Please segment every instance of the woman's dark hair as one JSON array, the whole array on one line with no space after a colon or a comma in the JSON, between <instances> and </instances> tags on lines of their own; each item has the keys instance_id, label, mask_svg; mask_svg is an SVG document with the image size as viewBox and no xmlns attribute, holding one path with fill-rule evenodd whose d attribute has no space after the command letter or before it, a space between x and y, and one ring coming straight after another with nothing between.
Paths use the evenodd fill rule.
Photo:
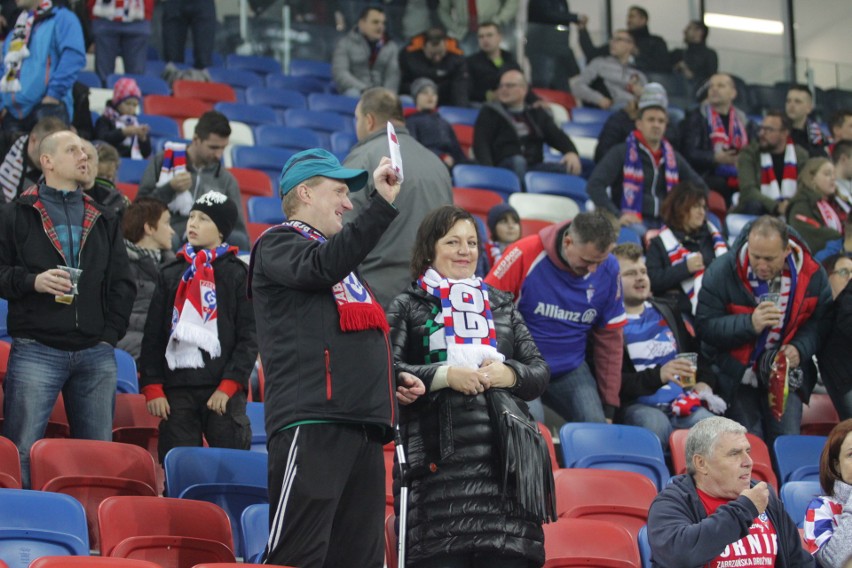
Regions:
<instances>
[{"instance_id":1,"label":"woman's dark hair","mask_svg":"<svg viewBox=\"0 0 852 568\"><path fill-rule=\"evenodd\" d=\"M661 207L661 217L666 225L672 229L680 231L684 230L684 224L691 208L702 200L706 203L707 199L707 192L702 188L689 182L684 182L676 185L668 194L664 200Z\"/></svg>"},{"instance_id":2,"label":"woman's dark hair","mask_svg":"<svg viewBox=\"0 0 852 568\"><path fill-rule=\"evenodd\" d=\"M419 278L432 263L437 242L459 221L464 220L470 221L476 229L478 242L482 240L479 227L472 215L462 208L452 205L446 205L429 212L419 225L410 265L411 274L414 279Z\"/></svg>"},{"instance_id":3,"label":"woman's dark hair","mask_svg":"<svg viewBox=\"0 0 852 568\"><path fill-rule=\"evenodd\" d=\"M846 419L835 426L829 434L820 458L820 470L819 479L824 492L830 496L834 496L834 483L838 480L843 481L840 472L838 465L841 447L848 434L852 431L852 419Z\"/></svg>"},{"instance_id":4,"label":"woman's dark hair","mask_svg":"<svg viewBox=\"0 0 852 568\"><path fill-rule=\"evenodd\" d=\"M833 272L838 261L843 258L848 258L846 254L842 253L838 253L829 256L822 261L822 265L825 270L829 275Z\"/></svg>"},{"instance_id":5,"label":"woman's dark hair","mask_svg":"<svg viewBox=\"0 0 852 568\"><path fill-rule=\"evenodd\" d=\"M167 205L158 199L147 197L140 197L128 207L123 215L122 221L124 238L133 243L137 243L145 237L145 223L156 228L162 216L163 212L167 210Z\"/></svg>"}]
</instances>

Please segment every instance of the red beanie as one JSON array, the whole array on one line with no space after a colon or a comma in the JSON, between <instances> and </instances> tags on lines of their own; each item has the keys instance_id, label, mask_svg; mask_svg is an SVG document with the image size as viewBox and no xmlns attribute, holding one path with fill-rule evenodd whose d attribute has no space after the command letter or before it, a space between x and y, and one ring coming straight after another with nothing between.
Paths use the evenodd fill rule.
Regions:
<instances>
[{"instance_id":1,"label":"red beanie","mask_svg":"<svg viewBox=\"0 0 852 568\"><path fill-rule=\"evenodd\" d=\"M141 103L142 96L141 92L135 80L127 77L118 79L114 85L113 89L112 104L117 107L117 106L129 98L137 98Z\"/></svg>"}]
</instances>

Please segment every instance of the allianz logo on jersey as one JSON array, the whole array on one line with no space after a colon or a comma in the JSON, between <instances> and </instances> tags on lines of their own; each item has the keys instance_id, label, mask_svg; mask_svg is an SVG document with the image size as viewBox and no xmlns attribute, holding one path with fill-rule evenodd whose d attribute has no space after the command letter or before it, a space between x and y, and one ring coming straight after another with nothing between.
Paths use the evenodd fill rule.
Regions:
<instances>
[{"instance_id":1,"label":"allianz logo on jersey","mask_svg":"<svg viewBox=\"0 0 852 568\"><path fill-rule=\"evenodd\" d=\"M593 308L588 309L584 312L577 312L560 308L558 305L539 302L534 312L535 315L572 322L588 324L592 323L597 318L597 311Z\"/></svg>"}]
</instances>

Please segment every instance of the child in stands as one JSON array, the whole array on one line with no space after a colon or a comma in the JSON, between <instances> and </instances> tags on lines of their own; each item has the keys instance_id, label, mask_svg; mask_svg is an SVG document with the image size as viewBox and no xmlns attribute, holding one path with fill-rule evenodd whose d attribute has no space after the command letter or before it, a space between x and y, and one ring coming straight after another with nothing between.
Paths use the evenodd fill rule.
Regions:
<instances>
[{"instance_id":1,"label":"child in stands","mask_svg":"<svg viewBox=\"0 0 852 568\"><path fill-rule=\"evenodd\" d=\"M247 266L236 255L238 249L225 242L237 222L237 205L224 194L213 191L200 196L192 207L187 226L188 243L177 254L177 260L163 267L148 312L141 349L141 384L150 414L163 418L160 426L159 457L161 462L173 446L202 446L202 434L211 447L250 449L251 431L246 412L247 385L257 357L257 348L254 311L246 295Z\"/></svg>"},{"instance_id":2,"label":"child in stands","mask_svg":"<svg viewBox=\"0 0 852 568\"><path fill-rule=\"evenodd\" d=\"M99 117L95 124L95 139L104 141L116 147L121 157L137 159L146 159L150 156L152 149L149 134L150 127L145 124L140 124L136 114L142 97L141 92L135 80L127 77L118 79L113 88L113 98L107 102L103 115Z\"/></svg>"},{"instance_id":3,"label":"child in stands","mask_svg":"<svg viewBox=\"0 0 852 568\"><path fill-rule=\"evenodd\" d=\"M521 237L521 227L519 214L513 207L505 203L496 205L489 211L487 222L490 233L490 237L485 246L489 262L489 266L493 267L500 258L507 247Z\"/></svg>"}]
</instances>

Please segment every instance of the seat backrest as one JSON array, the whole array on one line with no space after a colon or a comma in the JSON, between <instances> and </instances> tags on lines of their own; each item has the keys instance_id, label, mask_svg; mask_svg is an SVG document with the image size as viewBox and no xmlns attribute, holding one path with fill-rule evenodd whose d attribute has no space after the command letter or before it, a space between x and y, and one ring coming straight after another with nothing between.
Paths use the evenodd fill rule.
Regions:
<instances>
[{"instance_id":1,"label":"seat backrest","mask_svg":"<svg viewBox=\"0 0 852 568\"><path fill-rule=\"evenodd\" d=\"M264 404L261 402L248 402L246 406L246 413L250 422L252 434L252 451L267 452L266 448L267 436L265 428L265 423Z\"/></svg>"},{"instance_id":2,"label":"seat backrest","mask_svg":"<svg viewBox=\"0 0 852 568\"><path fill-rule=\"evenodd\" d=\"M643 526L640 530L637 539L640 556L642 564L642 568L651 568L652 564L651 559L651 550L647 532L647 526Z\"/></svg>"},{"instance_id":3,"label":"seat backrest","mask_svg":"<svg viewBox=\"0 0 852 568\"><path fill-rule=\"evenodd\" d=\"M534 219L522 219L520 224L521 226L521 237L526 237L537 234L542 230L554 224L553 222L544 220Z\"/></svg>"},{"instance_id":4,"label":"seat backrest","mask_svg":"<svg viewBox=\"0 0 852 568\"><path fill-rule=\"evenodd\" d=\"M487 189L499 192L507 198L510 194L521 191L520 182L515 174L510 170L496 167L462 164L455 166L452 173L454 186Z\"/></svg>"},{"instance_id":5,"label":"seat backrest","mask_svg":"<svg viewBox=\"0 0 852 568\"><path fill-rule=\"evenodd\" d=\"M781 488L780 495L783 504L788 514L799 529L803 528L805 517L809 503L815 498L822 494L819 481L791 481L783 484Z\"/></svg>"},{"instance_id":6,"label":"seat backrest","mask_svg":"<svg viewBox=\"0 0 852 568\"><path fill-rule=\"evenodd\" d=\"M529 171L525 175L525 184L527 192L532 193L541 193L568 197L572 199L585 211L585 202L590 198L586 188L587 182L582 177L568 174Z\"/></svg>"},{"instance_id":7,"label":"seat backrest","mask_svg":"<svg viewBox=\"0 0 852 568\"><path fill-rule=\"evenodd\" d=\"M230 69L238 69L247 70L262 74L279 73L282 71L280 63L275 59L271 57L258 55L246 55L228 54L225 60L226 67Z\"/></svg>"},{"instance_id":8,"label":"seat backrest","mask_svg":"<svg viewBox=\"0 0 852 568\"><path fill-rule=\"evenodd\" d=\"M598 138L603 128L604 122L567 122L562 125L562 130L570 137L581 137Z\"/></svg>"},{"instance_id":9,"label":"seat backrest","mask_svg":"<svg viewBox=\"0 0 852 568\"><path fill-rule=\"evenodd\" d=\"M319 147L323 147L325 140L316 132L310 129L284 126L276 124L263 124L255 128L255 141L259 146L276 147L286 148L297 151Z\"/></svg>"},{"instance_id":10,"label":"seat backrest","mask_svg":"<svg viewBox=\"0 0 852 568\"><path fill-rule=\"evenodd\" d=\"M354 132L354 119L350 116L344 116L336 112L289 109L283 112L284 123L286 126L307 128L330 133L339 131L350 132Z\"/></svg>"},{"instance_id":11,"label":"seat backrest","mask_svg":"<svg viewBox=\"0 0 852 568\"><path fill-rule=\"evenodd\" d=\"M127 158L122 157L120 160L120 164L117 177L120 182L129 183L139 184L148 165L147 160Z\"/></svg>"},{"instance_id":12,"label":"seat backrest","mask_svg":"<svg viewBox=\"0 0 852 568\"><path fill-rule=\"evenodd\" d=\"M577 106L575 98L568 92L559 90L543 88L532 88L533 92L545 101L557 103L563 107L568 111L570 111Z\"/></svg>"},{"instance_id":13,"label":"seat backrest","mask_svg":"<svg viewBox=\"0 0 852 568\"><path fill-rule=\"evenodd\" d=\"M451 124L460 124L474 126L479 113L479 109L453 106L438 106L438 111L442 118Z\"/></svg>"},{"instance_id":14,"label":"seat backrest","mask_svg":"<svg viewBox=\"0 0 852 568\"><path fill-rule=\"evenodd\" d=\"M236 167L263 170L267 170L271 169L276 170L280 173L282 166L295 152L281 148L253 147L243 146L233 147L232 153L234 165Z\"/></svg>"},{"instance_id":15,"label":"seat backrest","mask_svg":"<svg viewBox=\"0 0 852 568\"><path fill-rule=\"evenodd\" d=\"M231 121L239 121L250 125L273 124L276 122L276 115L273 109L264 105L256 105L236 103L228 103L223 102L215 104L214 109L222 113Z\"/></svg>"},{"instance_id":16,"label":"seat backrest","mask_svg":"<svg viewBox=\"0 0 852 568\"><path fill-rule=\"evenodd\" d=\"M236 102L237 98L234 89L229 84L222 83L199 81L179 80L175 80L172 86L173 93L175 97L182 98L188 97L213 103L222 102Z\"/></svg>"},{"instance_id":17,"label":"seat backrest","mask_svg":"<svg viewBox=\"0 0 852 568\"><path fill-rule=\"evenodd\" d=\"M836 409L827 394L818 393L811 395L808 404L803 407L803 411L801 427L801 433L807 435L828 435L833 428L839 423L839 417Z\"/></svg>"},{"instance_id":18,"label":"seat backrest","mask_svg":"<svg viewBox=\"0 0 852 568\"><path fill-rule=\"evenodd\" d=\"M501 193L486 189L471 188L465 187L453 187L453 203L457 206L476 216L480 217L483 221L487 221L488 212L496 205L504 203L503 195Z\"/></svg>"},{"instance_id":19,"label":"seat backrest","mask_svg":"<svg viewBox=\"0 0 852 568\"><path fill-rule=\"evenodd\" d=\"M213 106L211 103L191 98L184 98L178 99L174 97L161 95L149 95L144 98L143 106L145 114L168 116L180 121L187 118L198 118L206 112L212 110Z\"/></svg>"},{"instance_id":20,"label":"seat backrest","mask_svg":"<svg viewBox=\"0 0 852 568\"><path fill-rule=\"evenodd\" d=\"M550 429L544 424L540 422L536 422L540 432L546 443L551 461L552 468L555 472L560 469L560 466L554 444L552 435Z\"/></svg>"},{"instance_id":21,"label":"seat backrest","mask_svg":"<svg viewBox=\"0 0 852 568\"><path fill-rule=\"evenodd\" d=\"M150 128L149 135L170 138L180 138L179 124L171 117L152 114L139 114L138 121L142 124L147 124Z\"/></svg>"},{"instance_id":22,"label":"seat backrest","mask_svg":"<svg viewBox=\"0 0 852 568\"><path fill-rule=\"evenodd\" d=\"M20 456L16 445L10 439L0 436L0 488L18 489L22 488Z\"/></svg>"},{"instance_id":23,"label":"seat backrest","mask_svg":"<svg viewBox=\"0 0 852 568\"><path fill-rule=\"evenodd\" d=\"M330 144L332 152L338 154L348 154L351 149L357 142L357 137L354 133L348 132L334 132L330 134Z\"/></svg>"},{"instance_id":24,"label":"seat backrest","mask_svg":"<svg viewBox=\"0 0 852 568\"><path fill-rule=\"evenodd\" d=\"M649 478L641 474L628 471L570 468L557 470L554 474L557 505L557 513L560 518L580 518L612 522L621 526L628 530L634 538L638 537L639 529L647 523L648 510L657 493L657 488Z\"/></svg>"},{"instance_id":25,"label":"seat backrest","mask_svg":"<svg viewBox=\"0 0 852 568\"><path fill-rule=\"evenodd\" d=\"M766 481L777 493L779 485L773 468L769 450L765 442L757 436L747 432L746 436L751 445L751 457L753 461L752 478L762 481Z\"/></svg>"},{"instance_id":26,"label":"seat backrest","mask_svg":"<svg viewBox=\"0 0 852 568\"><path fill-rule=\"evenodd\" d=\"M627 470L644 474L654 482L659 491L670 477L658 438L649 430L636 426L590 423L567 423L560 430L560 439L565 467Z\"/></svg>"},{"instance_id":27,"label":"seat backrest","mask_svg":"<svg viewBox=\"0 0 852 568\"><path fill-rule=\"evenodd\" d=\"M509 204L516 209L521 219L534 219L548 221L554 223L560 223L574 218L580 211L578 204L571 198L556 195L525 193L518 192L510 195Z\"/></svg>"},{"instance_id":28,"label":"seat backrest","mask_svg":"<svg viewBox=\"0 0 852 568\"><path fill-rule=\"evenodd\" d=\"M278 89L286 89L295 90L305 95L315 92L320 93L325 91L328 82L311 76L296 76L274 73L266 76L265 83L267 87Z\"/></svg>"},{"instance_id":29,"label":"seat backrest","mask_svg":"<svg viewBox=\"0 0 852 568\"><path fill-rule=\"evenodd\" d=\"M122 558L109 558L93 556L46 556L38 559L30 564L30 568L86 568L90 567L101 568L163 568L158 564L143 560L137 560Z\"/></svg>"},{"instance_id":30,"label":"seat backrest","mask_svg":"<svg viewBox=\"0 0 852 568\"><path fill-rule=\"evenodd\" d=\"M774 442L774 447L779 478L782 486L791 481L819 481L819 462L827 437L822 436L783 435L777 437Z\"/></svg>"},{"instance_id":31,"label":"seat backrest","mask_svg":"<svg viewBox=\"0 0 852 568\"><path fill-rule=\"evenodd\" d=\"M640 568L641 561L636 540L625 528L609 522L583 519L560 518L556 522L543 525L546 562L544 568L562 568L588 566L611 568Z\"/></svg>"},{"instance_id":32,"label":"seat backrest","mask_svg":"<svg viewBox=\"0 0 852 568\"><path fill-rule=\"evenodd\" d=\"M729 242L733 242L744 228L747 223L757 218L758 216L733 213L726 215L725 220Z\"/></svg>"},{"instance_id":33,"label":"seat backrest","mask_svg":"<svg viewBox=\"0 0 852 568\"><path fill-rule=\"evenodd\" d=\"M272 224L277 224L282 222L286 219L282 209L282 200L277 197L265 197L255 196L249 198L247 202L247 207L248 221L253 223Z\"/></svg>"},{"instance_id":34,"label":"seat backrest","mask_svg":"<svg viewBox=\"0 0 852 568\"><path fill-rule=\"evenodd\" d=\"M131 354L121 349L115 349L114 352L117 368L118 392L134 393L138 393L138 378L136 362Z\"/></svg>"},{"instance_id":35,"label":"seat backrest","mask_svg":"<svg viewBox=\"0 0 852 568\"><path fill-rule=\"evenodd\" d=\"M296 90L280 88L275 88L260 86L251 86L246 91L246 102L249 104L257 104L269 106L278 109L294 108L299 109L307 109L307 101L305 95Z\"/></svg>"},{"instance_id":36,"label":"seat backrest","mask_svg":"<svg viewBox=\"0 0 852 568\"><path fill-rule=\"evenodd\" d=\"M596 123L604 123L612 115L612 111L589 107L576 107L571 110L571 121L575 123L587 123L591 122Z\"/></svg>"},{"instance_id":37,"label":"seat backrest","mask_svg":"<svg viewBox=\"0 0 852 568\"><path fill-rule=\"evenodd\" d=\"M245 195L268 196L272 196L274 192L270 178L262 171L246 168L235 167L229 169L230 173L236 178L241 194Z\"/></svg>"},{"instance_id":38,"label":"seat backrest","mask_svg":"<svg viewBox=\"0 0 852 568\"><path fill-rule=\"evenodd\" d=\"M247 562L252 561L258 561L266 546L269 536L269 504L254 504L245 508L241 516L240 524L241 526L241 549Z\"/></svg>"},{"instance_id":39,"label":"seat backrest","mask_svg":"<svg viewBox=\"0 0 852 568\"><path fill-rule=\"evenodd\" d=\"M687 429L674 429L669 438L669 448L671 457L673 473L676 475L685 474L687 470L686 464L685 449L686 440L689 430Z\"/></svg>"},{"instance_id":40,"label":"seat backrest","mask_svg":"<svg viewBox=\"0 0 852 568\"><path fill-rule=\"evenodd\" d=\"M235 88L245 89L254 86L263 86L264 82L263 75L244 69L237 69L215 66L207 68L207 71L213 81L228 84Z\"/></svg>"},{"instance_id":41,"label":"seat backrest","mask_svg":"<svg viewBox=\"0 0 852 568\"><path fill-rule=\"evenodd\" d=\"M395 527L396 523L396 519L395 515L391 514L387 516L385 523L385 556L387 568L397 568L398 564L398 538Z\"/></svg>"},{"instance_id":42,"label":"seat backrest","mask_svg":"<svg viewBox=\"0 0 852 568\"><path fill-rule=\"evenodd\" d=\"M0 493L0 558L11 568L28 568L31 561L42 556L73 555L87 556L89 552L89 544L85 510L79 501L66 495L37 491L14 489L3 489Z\"/></svg>"},{"instance_id":43,"label":"seat backrest","mask_svg":"<svg viewBox=\"0 0 852 568\"><path fill-rule=\"evenodd\" d=\"M353 117L359 98L335 94L319 93L312 93L307 96L309 110L336 112L348 117Z\"/></svg>"},{"instance_id":44,"label":"seat backrest","mask_svg":"<svg viewBox=\"0 0 852 568\"><path fill-rule=\"evenodd\" d=\"M289 74L292 76L308 76L327 81L331 81L332 77L332 72L331 63L325 61L301 59L291 59L289 67Z\"/></svg>"}]
</instances>

